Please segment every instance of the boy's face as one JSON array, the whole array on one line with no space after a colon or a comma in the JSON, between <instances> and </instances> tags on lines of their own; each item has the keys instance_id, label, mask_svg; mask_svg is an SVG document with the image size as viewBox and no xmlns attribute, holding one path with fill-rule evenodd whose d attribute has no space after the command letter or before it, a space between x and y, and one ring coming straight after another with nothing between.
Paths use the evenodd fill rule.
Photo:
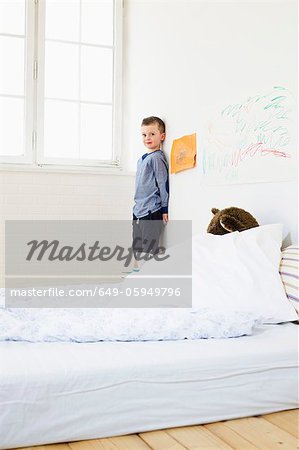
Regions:
<instances>
[{"instance_id":1,"label":"boy's face","mask_svg":"<svg viewBox=\"0 0 299 450\"><path fill-rule=\"evenodd\" d=\"M156 123L150 125L144 126L141 127L141 130L143 142L145 146L149 151L153 151L158 150L161 146L161 142L163 142L165 138L165 133L161 133Z\"/></svg>"}]
</instances>

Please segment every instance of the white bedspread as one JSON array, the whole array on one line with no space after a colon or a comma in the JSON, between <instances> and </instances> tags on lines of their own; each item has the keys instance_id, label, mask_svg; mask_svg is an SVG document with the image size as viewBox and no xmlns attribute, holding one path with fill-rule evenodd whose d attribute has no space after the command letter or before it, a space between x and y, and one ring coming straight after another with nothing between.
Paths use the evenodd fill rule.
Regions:
<instances>
[{"instance_id":1,"label":"white bedspread","mask_svg":"<svg viewBox=\"0 0 299 450\"><path fill-rule=\"evenodd\" d=\"M177 340L188 339L229 338L252 334L254 327L260 323L259 318L250 313L236 311L230 312L210 310L206 308L194 309L174 309L168 308L154 309L80 308L4 308L4 289L2 295L0 310L0 341L60 342L58 341L72 342L122 341Z\"/></svg>"},{"instance_id":2,"label":"white bedspread","mask_svg":"<svg viewBox=\"0 0 299 450\"><path fill-rule=\"evenodd\" d=\"M76 344L71 342L0 342L0 449L40 445L51 443L76 441L176 427L207 423L269 413L298 407L297 391L298 385L297 326L291 323L281 325L266 325L257 328L252 335L233 339L204 339L173 341L131 342L104 342ZM94 448L86 442L85 449ZM212 443L209 448L216 448L217 444Z\"/></svg>"}]
</instances>

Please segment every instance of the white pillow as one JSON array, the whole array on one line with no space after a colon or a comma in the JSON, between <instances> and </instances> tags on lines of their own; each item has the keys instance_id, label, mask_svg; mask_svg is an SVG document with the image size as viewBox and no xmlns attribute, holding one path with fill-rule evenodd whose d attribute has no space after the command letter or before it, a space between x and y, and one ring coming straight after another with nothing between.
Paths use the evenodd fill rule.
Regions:
<instances>
[{"instance_id":1,"label":"white pillow","mask_svg":"<svg viewBox=\"0 0 299 450\"><path fill-rule=\"evenodd\" d=\"M263 323L277 323L297 320L297 314L294 308L287 298L279 273L279 267L281 258L282 230L282 224L272 224L253 228L245 231L226 234L220 236L206 233L193 236L192 241L192 309L208 308L217 311L245 311L261 317ZM153 282L154 276L164 277L167 284L171 281L173 287L179 286L179 273L185 276L189 274L188 267L188 261L190 257L187 250L190 240L167 249L170 258L162 262L152 260L144 264L138 275L134 275L134 278L151 276L148 281ZM175 298L177 303L169 306L177 306L182 300L182 307L186 307L186 301L182 298ZM174 277L169 280L168 275Z\"/></svg>"},{"instance_id":2,"label":"white pillow","mask_svg":"<svg viewBox=\"0 0 299 450\"><path fill-rule=\"evenodd\" d=\"M276 323L297 320L296 311L287 299L279 273L279 266L281 257L282 231L282 224L261 226L244 231L231 233L220 236L209 234L194 236L192 242L192 291L193 308L206 307L218 309L237 310L252 312L261 316L264 323Z\"/></svg>"}]
</instances>

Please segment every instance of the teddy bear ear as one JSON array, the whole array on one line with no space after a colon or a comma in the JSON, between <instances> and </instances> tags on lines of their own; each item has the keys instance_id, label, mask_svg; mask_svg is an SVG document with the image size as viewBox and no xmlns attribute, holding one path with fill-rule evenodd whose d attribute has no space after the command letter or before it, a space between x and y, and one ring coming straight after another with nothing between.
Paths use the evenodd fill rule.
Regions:
<instances>
[{"instance_id":1,"label":"teddy bear ear","mask_svg":"<svg viewBox=\"0 0 299 450\"><path fill-rule=\"evenodd\" d=\"M212 208L211 211L214 215L218 213L219 211L220 210L216 208Z\"/></svg>"}]
</instances>

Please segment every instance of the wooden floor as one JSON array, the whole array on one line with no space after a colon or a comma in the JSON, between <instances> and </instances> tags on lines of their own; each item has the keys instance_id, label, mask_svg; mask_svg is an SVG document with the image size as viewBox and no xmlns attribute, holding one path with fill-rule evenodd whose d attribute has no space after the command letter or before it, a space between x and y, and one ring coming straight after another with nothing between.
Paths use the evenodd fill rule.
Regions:
<instances>
[{"instance_id":1,"label":"wooden floor","mask_svg":"<svg viewBox=\"0 0 299 450\"><path fill-rule=\"evenodd\" d=\"M294 450L299 448L298 441L298 426L299 410L291 410L254 417L231 420L203 425L168 429L124 436L58 444L30 447L25 449L42 450L164 450L183 450L187 449L198 450L231 449L246 450L263 449L261 450L275 449Z\"/></svg>"}]
</instances>

